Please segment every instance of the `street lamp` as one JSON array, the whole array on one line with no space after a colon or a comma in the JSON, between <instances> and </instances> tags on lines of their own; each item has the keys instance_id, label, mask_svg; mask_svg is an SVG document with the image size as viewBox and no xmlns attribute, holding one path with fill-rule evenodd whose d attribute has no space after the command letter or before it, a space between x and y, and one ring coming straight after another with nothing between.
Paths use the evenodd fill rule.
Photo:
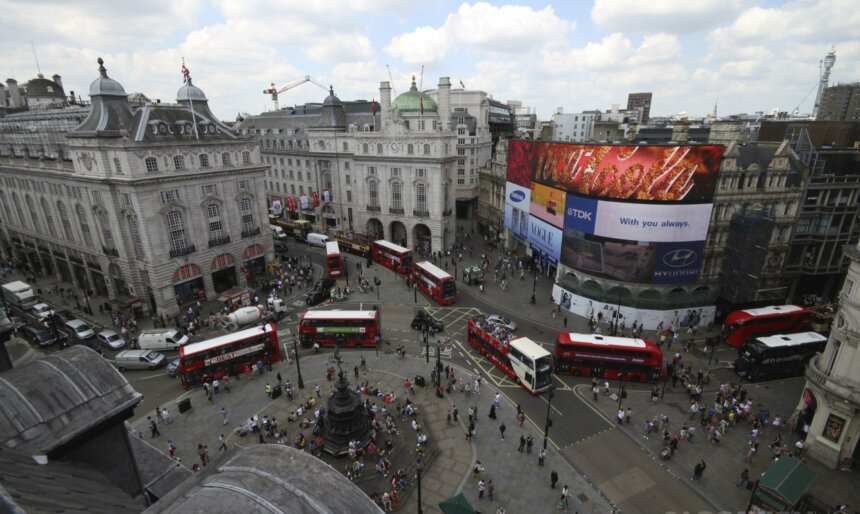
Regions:
<instances>
[{"instance_id":1,"label":"street lamp","mask_svg":"<svg viewBox=\"0 0 860 514\"><path fill-rule=\"evenodd\" d=\"M429 364L429 344L428 333L426 325L425 324L423 333L425 346L426 359L426 363Z\"/></svg>"},{"instance_id":2,"label":"street lamp","mask_svg":"<svg viewBox=\"0 0 860 514\"><path fill-rule=\"evenodd\" d=\"M417 303L417 288L418 290L417 284L413 283L414 298L414 302Z\"/></svg>"},{"instance_id":3,"label":"street lamp","mask_svg":"<svg viewBox=\"0 0 860 514\"><path fill-rule=\"evenodd\" d=\"M615 314L615 321L613 329L613 336L617 335L619 320L621 316L620 311L621 298L622 298L620 291L619 293L617 307Z\"/></svg>"},{"instance_id":4,"label":"street lamp","mask_svg":"<svg viewBox=\"0 0 860 514\"><path fill-rule=\"evenodd\" d=\"M441 360L441 352L440 347L437 343L436 350L436 365L437 377L440 377L438 386L439 385L441 385L441 373L443 369L443 368Z\"/></svg>"},{"instance_id":5,"label":"street lamp","mask_svg":"<svg viewBox=\"0 0 860 514\"><path fill-rule=\"evenodd\" d=\"M552 424L552 420L550 419L551 407L551 402L554 396L554 388L551 384L547 391L548 395L547 408L546 418L544 432L543 445L543 449L546 450L547 446L549 429Z\"/></svg>"},{"instance_id":6,"label":"street lamp","mask_svg":"<svg viewBox=\"0 0 860 514\"><path fill-rule=\"evenodd\" d=\"M620 375L619 391L618 395L619 399L618 408L621 410L623 397L625 396L624 381L625 383L626 372L622 372Z\"/></svg>"},{"instance_id":7,"label":"street lamp","mask_svg":"<svg viewBox=\"0 0 860 514\"><path fill-rule=\"evenodd\" d=\"M304 384L301 372L297 344L297 340L294 335L293 340L294 350L296 362L297 373L298 377L297 380L297 384L299 389L304 389Z\"/></svg>"},{"instance_id":8,"label":"street lamp","mask_svg":"<svg viewBox=\"0 0 860 514\"><path fill-rule=\"evenodd\" d=\"M417 510L418 514L423 514L422 502L421 485L421 480L423 468L423 462L421 456L419 455L416 465L417 475L417 492L418 508Z\"/></svg>"}]
</instances>

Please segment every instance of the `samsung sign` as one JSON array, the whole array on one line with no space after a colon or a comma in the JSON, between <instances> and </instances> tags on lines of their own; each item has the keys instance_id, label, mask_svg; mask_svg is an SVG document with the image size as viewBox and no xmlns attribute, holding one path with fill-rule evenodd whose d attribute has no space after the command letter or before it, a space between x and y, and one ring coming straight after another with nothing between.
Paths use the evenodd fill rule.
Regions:
<instances>
[{"instance_id":1,"label":"samsung sign","mask_svg":"<svg viewBox=\"0 0 860 514\"><path fill-rule=\"evenodd\" d=\"M530 202L531 190L510 182L506 182L505 202L510 205L521 210L528 211Z\"/></svg>"},{"instance_id":2,"label":"samsung sign","mask_svg":"<svg viewBox=\"0 0 860 514\"><path fill-rule=\"evenodd\" d=\"M518 190L514 190L516 191L511 192L509 198L512 204L515 203L519 203L526 199L526 194L523 192Z\"/></svg>"}]
</instances>

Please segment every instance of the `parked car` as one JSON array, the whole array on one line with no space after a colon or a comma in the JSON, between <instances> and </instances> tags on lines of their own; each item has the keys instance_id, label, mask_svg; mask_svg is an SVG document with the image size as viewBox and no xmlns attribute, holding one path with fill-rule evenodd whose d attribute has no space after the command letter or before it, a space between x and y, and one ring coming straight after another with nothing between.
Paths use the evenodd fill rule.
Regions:
<instances>
[{"instance_id":1,"label":"parked car","mask_svg":"<svg viewBox=\"0 0 860 514\"><path fill-rule=\"evenodd\" d=\"M500 326L512 332L517 330L517 326L516 322L510 320L502 316L498 315L491 315L486 318L487 322Z\"/></svg>"},{"instance_id":2,"label":"parked car","mask_svg":"<svg viewBox=\"0 0 860 514\"><path fill-rule=\"evenodd\" d=\"M124 348L126 345L126 341L117 333L111 330L103 330L97 334L97 339L102 345L114 350L118 350Z\"/></svg>"},{"instance_id":3,"label":"parked car","mask_svg":"<svg viewBox=\"0 0 860 514\"><path fill-rule=\"evenodd\" d=\"M169 361L166 367L166 374L170 377L174 377L178 376L180 368L180 360L178 357Z\"/></svg>"},{"instance_id":4,"label":"parked car","mask_svg":"<svg viewBox=\"0 0 860 514\"><path fill-rule=\"evenodd\" d=\"M325 291L328 293L332 288L336 286L336 281L331 278L322 278L317 280L313 288L314 291Z\"/></svg>"},{"instance_id":5,"label":"parked car","mask_svg":"<svg viewBox=\"0 0 860 514\"><path fill-rule=\"evenodd\" d=\"M121 371L132 369L155 369L165 364L165 358L164 354L150 350L124 350L117 354L115 360L116 367Z\"/></svg>"},{"instance_id":6,"label":"parked car","mask_svg":"<svg viewBox=\"0 0 860 514\"><path fill-rule=\"evenodd\" d=\"M95 336L93 329L86 323L78 319L74 319L65 323L66 328L76 337L79 342L87 341Z\"/></svg>"},{"instance_id":7,"label":"parked car","mask_svg":"<svg viewBox=\"0 0 860 514\"><path fill-rule=\"evenodd\" d=\"M58 342L58 339L51 330L43 328L36 328L28 326L24 326L19 332L20 335L31 343L43 347L52 345Z\"/></svg>"},{"instance_id":8,"label":"parked car","mask_svg":"<svg viewBox=\"0 0 860 514\"><path fill-rule=\"evenodd\" d=\"M68 310L59 310L55 311L55 315L59 318L60 322L65 323L72 320L76 319L76 316Z\"/></svg>"},{"instance_id":9,"label":"parked car","mask_svg":"<svg viewBox=\"0 0 860 514\"><path fill-rule=\"evenodd\" d=\"M12 316L8 318L12 326L12 330L17 330L28 325L27 321L23 317L17 316Z\"/></svg>"},{"instance_id":10,"label":"parked car","mask_svg":"<svg viewBox=\"0 0 860 514\"><path fill-rule=\"evenodd\" d=\"M49 317L52 312L52 307L47 304L43 303L39 303L34 305L32 309L33 314L37 317L38 320L44 320Z\"/></svg>"},{"instance_id":11,"label":"parked car","mask_svg":"<svg viewBox=\"0 0 860 514\"><path fill-rule=\"evenodd\" d=\"M319 290L315 289L308 293L306 297L306 304L310 306L317 305L324 302L330 298L330 290Z\"/></svg>"},{"instance_id":12,"label":"parked car","mask_svg":"<svg viewBox=\"0 0 860 514\"><path fill-rule=\"evenodd\" d=\"M416 314L411 323L411 328L414 330L422 330L425 325L427 326L430 333L433 333L444 330L444 324L430 315L425 310L419 310Z\"/></svg>"}]
</instances>

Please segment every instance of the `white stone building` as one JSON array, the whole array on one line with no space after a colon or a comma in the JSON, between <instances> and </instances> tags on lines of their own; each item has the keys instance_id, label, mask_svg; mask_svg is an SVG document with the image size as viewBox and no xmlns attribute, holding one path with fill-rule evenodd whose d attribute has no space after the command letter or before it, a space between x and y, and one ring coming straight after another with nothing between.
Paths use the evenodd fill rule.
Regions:
<instances>
[{"instance_id":1,"label":"white stone building","mask_svg":"<svg viewBox=\"0 0 860 514\"><path fill-rule=\"evenodd\" d=\"M593 134L595 121L599 114L598 112L587 112L568 114L559 112L553 115L553 137L553 141L579 142L585 142L593 138Z\"/></svg>"}]
</instances>

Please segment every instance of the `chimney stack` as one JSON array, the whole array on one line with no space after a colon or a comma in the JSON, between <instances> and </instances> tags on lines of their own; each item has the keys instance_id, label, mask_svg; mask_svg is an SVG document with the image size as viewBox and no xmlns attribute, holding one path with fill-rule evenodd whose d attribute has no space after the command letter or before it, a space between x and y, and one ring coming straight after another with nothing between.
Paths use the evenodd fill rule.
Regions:
<instances>
[{"instance_id":1,"label":"chimney stack","mask_svg":"<svg viewBox=\"0 0 860 514\"><path fill-rule=\"evenodd\" d=\"M52 77L53 81L64 90L61 77L59 74L54 74Z\"/></svg>"},{"instance_id":2,"label":"chimney stack","mask_svg":"<svg viewBox=\"0 0 860 514\"><path fill-rule=\"evenodd\" d=\"M438 85L438 102L437 102L440 125L441 125L441 130L446 132L450 130L450 95L451 85L449 77L440 77Z\"/></svg>"},{"instance_id":3,"label":"chimney stack","mask_svg":"<svg viewBox=\"0 0 860 514\"><path fill-rule=\"evenodd\" d=\"M385 128L390 119L391 91L391 87L388 81L380 82L380 113L381 125L383 129Z\"/></svg>"},{"instance_id":4,"label":"chimney stack","mask_svg":"<svg viewBox=\"0 0 860 514\"><path fill-rule=\"evenodd\" d=\"M10 107L23 107L23 101L16 79L9 78L6 82L9 90L10 102Z\"/></svg>"}]
</instances>

